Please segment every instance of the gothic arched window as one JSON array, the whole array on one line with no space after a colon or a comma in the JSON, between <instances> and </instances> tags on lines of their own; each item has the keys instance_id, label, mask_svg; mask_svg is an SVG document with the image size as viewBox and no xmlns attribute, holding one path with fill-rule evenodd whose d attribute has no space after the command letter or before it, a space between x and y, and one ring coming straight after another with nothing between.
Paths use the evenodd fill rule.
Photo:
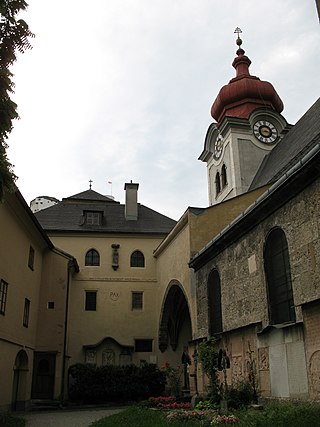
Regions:
<instances>
[{"instance_id":1,"label":"gothic arched window","mask_svg":"<svg viewBox=\"0 0 320 427\"><path fill-rule=\"evenodd\" d=\"M130 261L130 266L133 267L144 267L145 265L145 260L144 256L142 252L138 250L136 250L131 254Z\"/></svg>"},{"instance_id":2,"label":"gothic arched window","mask_svg":"<svg viewBox=\"0 0 320 427\"><path fill-rule=\"evenodd\" d=\"M224 163L221 170L221 174L222 188L224 188L227 184L227 173L225 164Z\"/></svg>"},{"instance_id":3,"label":"gothic arched window","mask_svg":"<svg viewBox=\"0 0 320 427\"><path fill-rule=\"evenodd\" d=\"M216 194L217 196L220 192L221 190L220 175L218 171L216 174L215 180L216 190Z\"/></svg>"},{"instance_id":4,"label":"gothic arched window","mask_svg":"<svg viewBox=\"0 0 320 427\"><path fill-rule=\"evenodd\" d=\"M293 322L296 320L293 295L288 247L286 236L282 229L278 228L274 228L269 234L266 240L264 252L264 263L268 294L269 316L271 324L279 324L287 322Z\"/></svg>"},{"instance_id":5,"label":"gothic arched window","mask_svg":"<svg viewBox=\"0 0 320 427\"><path fill-rule=\"evenodd\" d=\"M91 250L88 250L85 256L85 265L88 266L99 266L100 264L100 256L98 252L94 249L89 249Z\"/></svg>"},{"instance_id":6,"label":"gothic arched window","mask_svg":"<svg viewBox=\"0 0 320 427\"><path fill-rule=\"evenodd\" d=\"M208 279L207 287L208 297L208 304L209 326L209 334L212 335L222 332L222 321L221 298L221 287L220 276L217 270L215 269L210 272Z\"/></svg>"}]
</instances>

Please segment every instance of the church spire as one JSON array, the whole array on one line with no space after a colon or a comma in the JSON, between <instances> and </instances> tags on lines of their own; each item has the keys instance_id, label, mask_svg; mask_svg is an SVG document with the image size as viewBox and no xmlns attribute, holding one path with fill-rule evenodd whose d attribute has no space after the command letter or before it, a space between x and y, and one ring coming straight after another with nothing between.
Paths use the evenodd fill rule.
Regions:
<instances>
[{"instance_id":1,"label":"church spire","mask_svg":"<svg viewBox=\"0 0 320 427\"><path fill-rule=\"evenodd\" d=\"M250 75L249 68L251 61L245 54L242 44L242 40L239 35L242 31L238 26L235 31L237 35L236 43L238 47L235 58L232 64L236 71L236 77L230 80L228 84L222 87L212 106L211 113L212 117L217 121L219 126L225 117L233 117L237 118L248 119L251 113L258 108L267 108L275 111L279 113L283 110L283 104L274 87L268 82L262 81L257 77Z\"/></svg>"}]
</instances>

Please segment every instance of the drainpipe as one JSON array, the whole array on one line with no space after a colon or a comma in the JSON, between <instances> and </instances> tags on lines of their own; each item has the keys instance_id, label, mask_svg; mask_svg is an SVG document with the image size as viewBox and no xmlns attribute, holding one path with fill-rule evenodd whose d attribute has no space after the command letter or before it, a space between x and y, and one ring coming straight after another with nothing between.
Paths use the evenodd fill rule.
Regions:
<instances>
[{"instance_id":1,"label":"drainpipe","mask_svg":"<svg viewBox=\"0 0 320 427\"><path fill-rule=\"evenodd\" d=\"M65 381L66 361L67 339L68 320L69 300L70 277L73 266L74 266L73 261L69 260L68 262L67 271L67 285L66 298L65 309L64 332L64 339L63 343L62 360L62 370L61 387L60 400L60 404L62 407L64 402L65 386Z\"/></svg>"}]
</instances>

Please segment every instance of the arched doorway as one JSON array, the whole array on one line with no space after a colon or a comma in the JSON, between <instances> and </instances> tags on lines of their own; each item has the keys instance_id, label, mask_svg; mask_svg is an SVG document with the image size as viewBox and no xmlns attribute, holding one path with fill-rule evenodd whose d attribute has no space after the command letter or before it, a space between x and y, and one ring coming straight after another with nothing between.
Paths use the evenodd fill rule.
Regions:
<instances>
[{"instance_id":1,"label":"arched doorway","mask_svg":"<svg viewBox=\"0 0 320 427\"><path fill-rule=\"evenodd\" d=\"M54 395L55 370L56 360L56 353L52 352L34 352L33 375L31 395L32 399L53 399Z\"/></svg>"},{"instance_id":2,"label":"arched doorway","mask_svg":"<svg viewBox=\"0 0 320 427\"><path fill-rule=\"evenodd\" d=\"M161 313L159 328L159 348L162 353L166 352L166 358L179 365L183 365L183 387L186 391L189 387L188 366L191 362L188 350L188 344L192 338L192 329L190 313L188 303L182 285L176 280L174 280L169 283L163 302Z\"/></svg>"},{"instance_id":3,"label":"arched doorway","mask_svg":"<svg viewBox=\"0 0 320 427\"><path fill-rule=\"evenodd\" d=\"M186 297L183 290L182 285L177 281L175 280L170 282L162 306L159 330L159 348L162 353L167 349L169 344L174 352L176 351L181 337L183 335L185 339L191 340L192 335L191 326L191 320L190 313Z\"/></svg>"},{"instance_id":4,"label":"arched doorway","mask_svg":"<svg viewBox=\"0 0 320 427\"><path fill-rule=\"evenodd\" d=\"M15 411L25 410L26 404L26 389L28 366L28 358L27 354L24 350L20 350L17 354L14 365L13 369L14 371L12 393L12 410Z\"/></svg>"}]
</instances>

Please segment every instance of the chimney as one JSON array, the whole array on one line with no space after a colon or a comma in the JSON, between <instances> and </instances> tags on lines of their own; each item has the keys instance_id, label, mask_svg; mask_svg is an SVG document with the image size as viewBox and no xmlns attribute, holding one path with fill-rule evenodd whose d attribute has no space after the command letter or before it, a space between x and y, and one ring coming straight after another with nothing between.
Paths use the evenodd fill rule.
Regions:
<instances>
[{"instance_id":1,"label":"chimney","mask_svg":"<svg viewBox=\"0 0 320 427\"><path fill-rule=\"evenodd\" d=\"M138 183L132 183L132 179L129 183L125 183L125 184L124 188L126 192L125 209L125 219L128 220L137 220L138 218L138 212L137 193L139 185Z\"/></svg>"}]
</instances>

